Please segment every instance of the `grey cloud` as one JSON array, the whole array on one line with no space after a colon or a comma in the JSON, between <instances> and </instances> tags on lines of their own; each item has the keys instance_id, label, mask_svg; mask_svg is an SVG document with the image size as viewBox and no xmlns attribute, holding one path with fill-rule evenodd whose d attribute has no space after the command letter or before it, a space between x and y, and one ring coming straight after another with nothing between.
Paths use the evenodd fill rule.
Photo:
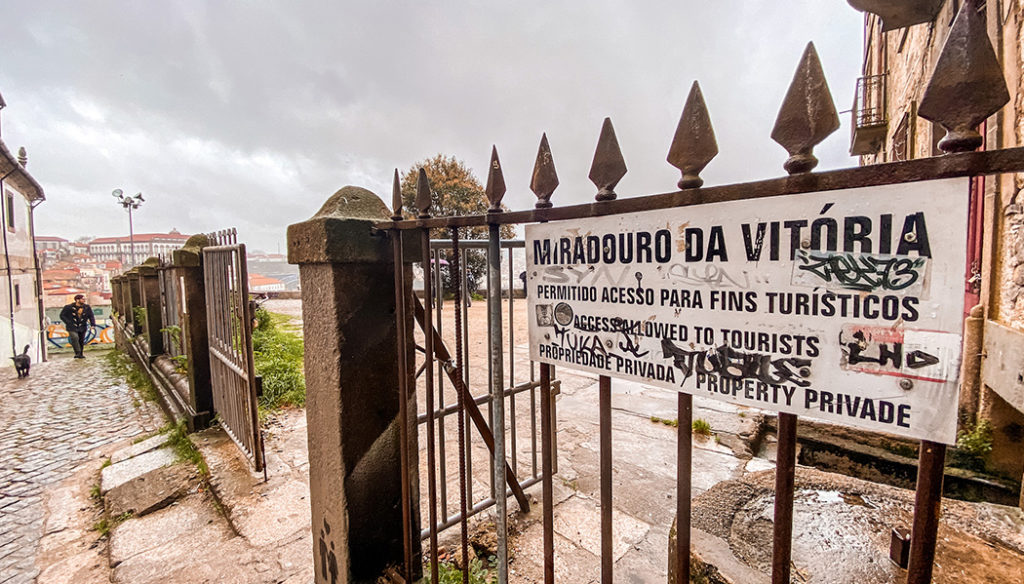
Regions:
<instances>
[{"instance_id":1,"label":"grey cloud","mask_svg":"<svg viewBox=\"0 0 1024 584\"><path fill-rule=\"evenodd\" d=\"M3 113L3 138L13 147L28 146L31 170L50 195L38 216L39 233L111 235L125 230L123 214L109 199L112 187L147 193L147 203L136 216L139 229L198 231L236 225L255 247L274 249L283 241L285 225L312 215L326 197L343 184L358 184L387 195L392 171L439 152L457 155L481 173L493 143L498 146L509 184L508 204L519 209L533 204L527 185L541 131L548 133L563 186L554 195L559 205L587 201L594 193L586 177L602 118L612 116L630 171L618 189L624 196L672 190L678 175L663 159L691 82L700 79L723 152L704 172L709 185L781 175L785 152L767 138L776 113L806 41L815 40L840 110L848 109L861 49L861 16L842 2L757 0L541 2L365 2L285 1L72 2L36 2L0 40L5 60L0 85L9 106ZM855 164L845 153L849 129L845 126L818 150L825 168Z\"/></svg>"}]
</instances>

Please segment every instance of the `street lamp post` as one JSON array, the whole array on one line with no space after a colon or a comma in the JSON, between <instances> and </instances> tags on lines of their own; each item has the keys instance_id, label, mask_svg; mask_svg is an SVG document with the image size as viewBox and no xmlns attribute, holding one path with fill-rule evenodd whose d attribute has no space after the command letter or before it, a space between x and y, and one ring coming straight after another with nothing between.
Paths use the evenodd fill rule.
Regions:
<instances>
[{"instance_id":1,"label":"street lamp post","mask_svg":"<svg viewBox=\"0 0 1024 584\"><path fill-rule=\"evenodd\" d=\"M136 262L135 261L134 238L132 216L132 211L140 206L144 201L142 194L138 193L133 196L125 196L122 189L116 189L111 193L117 200L120 205L127 210L129 218L130 241L131 259L131 265L134 266Z\"/></svg>"}]
</instances>

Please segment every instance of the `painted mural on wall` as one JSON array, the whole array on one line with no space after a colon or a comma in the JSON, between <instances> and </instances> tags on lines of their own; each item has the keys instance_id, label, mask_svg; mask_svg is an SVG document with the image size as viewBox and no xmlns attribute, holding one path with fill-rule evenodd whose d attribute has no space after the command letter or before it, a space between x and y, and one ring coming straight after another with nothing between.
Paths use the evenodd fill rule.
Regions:
<instances>
[{"instance_id":1,"label":"painted mural on wall","mask_svg":"<svg viewBox=\"0 0 1024 584\"><path fill-rule=\"evenodd\" d=\"M112 345L114 341L114 332L111 314L112 306L92 306L97 326L86 332L85 345ZM66 328L59 318L61 307L47 308L46 313L47 324L46 329L47 344L50 349L70 349Z\"/></svg>"}]
</instances>

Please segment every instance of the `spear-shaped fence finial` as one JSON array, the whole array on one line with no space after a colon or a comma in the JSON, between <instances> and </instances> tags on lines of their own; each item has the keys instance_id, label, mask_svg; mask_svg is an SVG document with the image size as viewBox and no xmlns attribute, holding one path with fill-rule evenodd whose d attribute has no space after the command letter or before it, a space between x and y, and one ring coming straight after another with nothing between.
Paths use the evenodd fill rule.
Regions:
<instances>
[{"instance_id":1,"label":"spear-shaped fence finial","mask_svg":"<svg viewBox=\"0 0 1024 584\"><path fill-rule=\"evenodd\" d=\"M426 219L431 217L430 213L431 201L431 190L429 180L424 168L420 166L416 186L417 190L416 197L416 206L419 212L418 219Z\"/></svg>"},{"instance_id":2,"label":"spear-shaped fence finial","mask_svg":"<svg viewBox=\"0 0 1024 584\"><path fill-rule=\"evenodd\" d=\"M615 200L617 196L613 189L626 173L627 169L610 119L605 117L589 175L590 180L598 187L599 191L595 197L596 201L606 201Z\"/></svg>"},{"instance_id":3,"label":"spear-shaped fence finial","mask_svg":"<svg viewBox=\"0 0 1024 584\"><path fill-rule=\"evenodd\" d=\"M393 198L392 196L393 211L392 220L397 221L401 221L403 218L402 207L403 209L402 197L399 172L397 167L394 172L393 185Z\"/></svg>"},{"instance_id":4,"label":"spear-shaped fence finial","mask_svg":"<svg viewBox=\"0 0 1024 584\"><path fill-rule=\"evenodd\" d=\"M790 175L809 172L818 165L818 160L813 154L813 148L840 127L840 121L815 47L812 41L807 46L779 112L771 137L791 154L784 167Z\"/></svg>"},{"instance_id":5,"label":"spear-shaped fence finial","mask_svg":"<svg viewBox=\"0 0 1024 584\"><path fill-rule=\"evenodd\" d=\"M548 208L553 207L550 199L559 182L547 138L544 132L541 139L533 172L530 187L538 199L535 208Z\"/></svg>"},{"instance_id":6,"label":"spear-shaped fence finial","mask_svg":"<svg viewBox=\"0 0 1024 584\"><path fill-rule=\"evenodd\" d=\"M882 32L908 27L917 24L934 21L946 0L848 0L849 4L857 10L877 14L882 20Z\"/></svg>"},{"instance_id":7,"label":"spear-shaped fence finial","mask_svg":"<svg viewBox=\"0 0 1024 584\"><path fill-rule=\"evenodd\" d=\"M488 213L493 213L502 212L501 202L506 191L506 187L501 166L495 146L492 145L492 150L485 192L487 198L490 205L488 209Z\"/></svg>"},{"instance_id":8,"label":"spear-shaped fence finial","mask_svg":"<svg viewBox=\"0 0 1024 584\"><path fill-rule=\"evenodd\" d=\"M698 175L719 152L715 135L703 96L698 82L694 81L685 105L674 136L667 159L669 163L681 171L682 177L678 182L678 188L683 189L700 187L704 181Z\"/></svg>"},{"instance_id":9,"label":"spear-shaped fence finial","mask_svg":"<svg viewBox=\"0 0 1024 584\"><path fill-rule=\"evenodd\" d=\"M1000 65L987 33L985 17L978 13L977 0L965 0L953 24L918 109L918 115L941 125L947 130L947 134L939 143L939 148L946 153L972 151L982 145L982 138L976 129L979 124L1009 102L1010 98Z\"/></svg>"}]
</instances>

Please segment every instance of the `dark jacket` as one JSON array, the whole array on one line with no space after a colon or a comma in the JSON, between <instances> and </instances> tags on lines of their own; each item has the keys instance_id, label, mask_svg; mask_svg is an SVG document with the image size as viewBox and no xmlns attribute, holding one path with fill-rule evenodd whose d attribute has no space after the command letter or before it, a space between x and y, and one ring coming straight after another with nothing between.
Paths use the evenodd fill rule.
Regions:
<instances>
[{"instance_id":1,"label":"dark jacket","mask_svg":"<svg viewBox=\"0 0 1024 584\"><path fill-rule=\"evenodd\" d=\"M80 307L73 303L63 307L59 317L69 332L77 332L81 333L87 331L90 325L95 326L95 319L91 308L88 304Z\"/></svg>"}]
</instances>

